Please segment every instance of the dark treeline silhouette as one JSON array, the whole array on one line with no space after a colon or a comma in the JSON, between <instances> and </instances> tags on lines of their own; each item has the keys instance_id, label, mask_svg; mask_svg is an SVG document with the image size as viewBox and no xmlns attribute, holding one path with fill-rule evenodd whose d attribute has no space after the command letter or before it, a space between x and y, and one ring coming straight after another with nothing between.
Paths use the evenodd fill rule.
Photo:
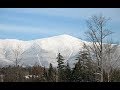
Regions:
<instances>
[{"instance_id":1,"label":"dark treeline silhouette","mask_svg":"<svg viewBox=\"0 0 120 90\"><path fill-rule=\"evenodd\" d=\"M95 73L97 69L96 66L96 64L92 62L92 60L89 56L89 54L85 51L80 51L79 55L76 58L77 62L75 64L73 68L70 67L68 62L65 66L64 60L65 60L63 56L59 53L57 57L58 67L56 68L53 67L51 63L50 62L49 68L42 67L38 65L35 64L33 67L23 67L18 65L16 68L16 66L12 66L4 67L0 68L0 81L3 82L98 82L98 79L101 77L98 77ZM120 81L120 70L116 69L112 69L110 77L110 82L115 82ZM107 74L104 70L104 77L103 82L107 82Z\"/></svg>"}]
</instances>

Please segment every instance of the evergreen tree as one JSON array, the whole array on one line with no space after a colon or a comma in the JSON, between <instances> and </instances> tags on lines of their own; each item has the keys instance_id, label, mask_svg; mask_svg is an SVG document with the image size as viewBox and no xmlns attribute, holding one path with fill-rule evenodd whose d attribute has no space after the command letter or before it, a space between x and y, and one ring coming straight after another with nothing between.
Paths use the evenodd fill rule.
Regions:
<instances>
[{"instance_id":1,"label":"evergreen tree","mask_svg":"<svg viewBox=\"0 0 120 90\"><path fill-rule=\"evenodd\" d=\"M83 71L83 76L84 74L83 79L85 82L95 81L95 73L94 75L95 71L94 69L96 69L92 67L94 67L94 63L93 63L91 58L89 54L87 53L89 52L83 51L82 50L80 57L81 55L81 59L84 61L83 66L84 70Z\"/></svg>"},{"instance_id":2,"label":"evergreen tree","mask_svg":"<svg viewBox=\"0 0 120 90\"><path fill-rule=\"evenodd\" d=\"M80 82L87 82L94 81L95 78L93 66L91 59L88 53L84 51L83 51L81 52L80 52L76 60L78 60L77 64L76 62L74 69L73 67L73 73L72 77L73 81Z\"/></svg>"},{"instance_id":3,"label":"evergreen tree","mask_svg":"<svg viewBox=\"0 0 120 90\"><path fill-rule=\"evenodd\" d=\"M46 68L44 66L43 73L41 79L43 80L40 80L44 82L48 81L48 76Z\"/></svg>"},{"instance_id":4,"label":"evergreen tree","mask_svg":"<svg viewBox=\"0 0 120 90\"><path fill-rule=\"evenodd\" d=\"M59 82L63 82L64 80L65 75L64 72L65 65L64 64L64 60L63 56L59 53L57 57L58 67L57 66L58 70L58 80Z\"/></svg>"},{"instance_id":5,"label":"evergreen tree","mask_svg":"<svg viewBox=\"0 0 120 90\"><path fill-rule=\"evenodd\" d=\"M70 65L69 67L69 63L67 63L67 66L65 68L65 80L66 82L70 82L71 80L72 75Z\"/></svg>"},{"instance_id":6,"label":"evergreen tree","mask_svg":"<svg viewBox=\"0 0 120 90\"><path fill-rule=\"evenodd\" d=\"M82 80L82 67L80 59L75 65L74 69L73 67L72 77L72 81L75 82L81 82Z\"/></svg>"},{"instance_id":7,"label":"evergreen tree","mask_svg":"<svg viewBox=\"0 0 120 90\"><path fill-rule=\"evenodd\" d=\"M56 80L55 76L55 72L53 67L51 63L50 64L48 71L48 81L51 82L55 82L55 78Z\"/></svg>"}]
</instances>

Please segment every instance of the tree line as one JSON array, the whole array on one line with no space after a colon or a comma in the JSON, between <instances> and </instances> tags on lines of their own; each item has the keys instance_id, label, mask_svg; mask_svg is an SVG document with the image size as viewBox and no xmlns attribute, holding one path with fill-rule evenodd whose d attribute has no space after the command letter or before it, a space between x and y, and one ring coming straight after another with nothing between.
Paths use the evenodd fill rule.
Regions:
<instances>
[{"instance_id":1,"label":"tree line","mask_svg":"<svg viewBox=\"0 0 120 90\"><path fill-rule=\"evenodd\" d=\"M0 73L5 76L1 77L1 82L100 82L101 78L100 80L99 72L97 75L97 70L98 72L96 63L92 62L92 60L89 56L89 54L85 51L80 52L77 58L76 59L77 61L72 69L69 65L69 63L68 62L66 66L64 63L64 59L65 60L63 56L59 53L57 57L58 66L57 68L53 67L51 63L50 62L49 68L42 67L36 64L32 67L23 67L18 65L17 67L15 66L11 66L0 68ZM120 70L112 68L110 72L111 74L109 78L109 82L115 82L120 81ZM106 73L104 69L103 72L103 82L108 82L108 80L107 71Z\"/></svg>"}]
</instances>

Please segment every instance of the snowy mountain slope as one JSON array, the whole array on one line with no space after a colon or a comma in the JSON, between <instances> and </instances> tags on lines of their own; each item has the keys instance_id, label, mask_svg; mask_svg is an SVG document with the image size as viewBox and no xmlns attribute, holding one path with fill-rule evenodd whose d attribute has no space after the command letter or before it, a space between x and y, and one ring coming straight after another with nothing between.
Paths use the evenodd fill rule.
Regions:
<instances>
[{"instance_id":1,"label":"snowy mountain slope","mask_svg":"<svg viewBox=\"0 0 120 90\"><path fill-rule=\"evenodd\" d=\"M55 36L47 38L33 40L29 41L25 41L13 39L0 39L0 62L2 62L4 61L6 65L6 62L11 63L15 58L14 53L10 53L13 51L11 50L17 50L17 48L20 53L24 52L24 54L19 56L19 58L23 57L21 61L21 64L28 65L34 65L36 63L40 64L40 65L48 67L50 62L51 64L52 62L53 66L55 66L57 65L56 58L58 53L61 53L65 58L67 60L72 57L76 55L78 52L80 48L81 50L83 43L82 44L82 40L79 39L71 36L69 35L65 35L65 34L63 35ZM8 55L6 58L5 55L5 51L9 51ZM3 63L0 63L1 64L3 65Z\"/></svg>"},{"instance_id":2,"label":"snowy mountain slope","mask_svg":"<svg viewBox=\"0 0 120 90\"><path fill-rule=\"evenodd\" d=\"M87 44L90 44L90 42L83 41L77 38L73 37L69 35L64 34L64 35L55 36L47 38L33 40L29 41L25 41L13 39L0 39L0 66L10 65L14 65L15 58L16 53L13 53L13 51L18 53L18 59L22 59L21 60L20 64L23 64L25 66L32 66L36 63L42 66L48 67L51 62L56 68L57 64L57 60L56 58L58 53L61 53L65 59L65 62L69 62L72 65L75 61L75 56L78 54L79 50L83 49L83 42Z\"/></svg>"}]
</instances>

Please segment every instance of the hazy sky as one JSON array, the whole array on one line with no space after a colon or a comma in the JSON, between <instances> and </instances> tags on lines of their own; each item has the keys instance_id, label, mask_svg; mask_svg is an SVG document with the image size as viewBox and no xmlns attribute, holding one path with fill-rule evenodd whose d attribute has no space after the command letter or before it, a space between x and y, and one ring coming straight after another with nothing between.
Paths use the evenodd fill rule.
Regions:
<instances>
[{"instance_id":1,"label":"hazy sky","mask_svg":"<svg viewBox=\"0 0 120 90\"><path fill-rule=\"evenodd\" d=\"M115 32L113 36L114 39L120 41L119 38L120 40L120 8L0 8L0 39L7 38L12 39L16 39L27 40L36 39L53 36L55 35L68 34L77 37L79 37L85 40L84 33L87 29L85 20L89 18L91 15L102 14L107 17L111 17L113 19L109 22L108 27L114 32Z\"/></svg>"}]
</instances>

